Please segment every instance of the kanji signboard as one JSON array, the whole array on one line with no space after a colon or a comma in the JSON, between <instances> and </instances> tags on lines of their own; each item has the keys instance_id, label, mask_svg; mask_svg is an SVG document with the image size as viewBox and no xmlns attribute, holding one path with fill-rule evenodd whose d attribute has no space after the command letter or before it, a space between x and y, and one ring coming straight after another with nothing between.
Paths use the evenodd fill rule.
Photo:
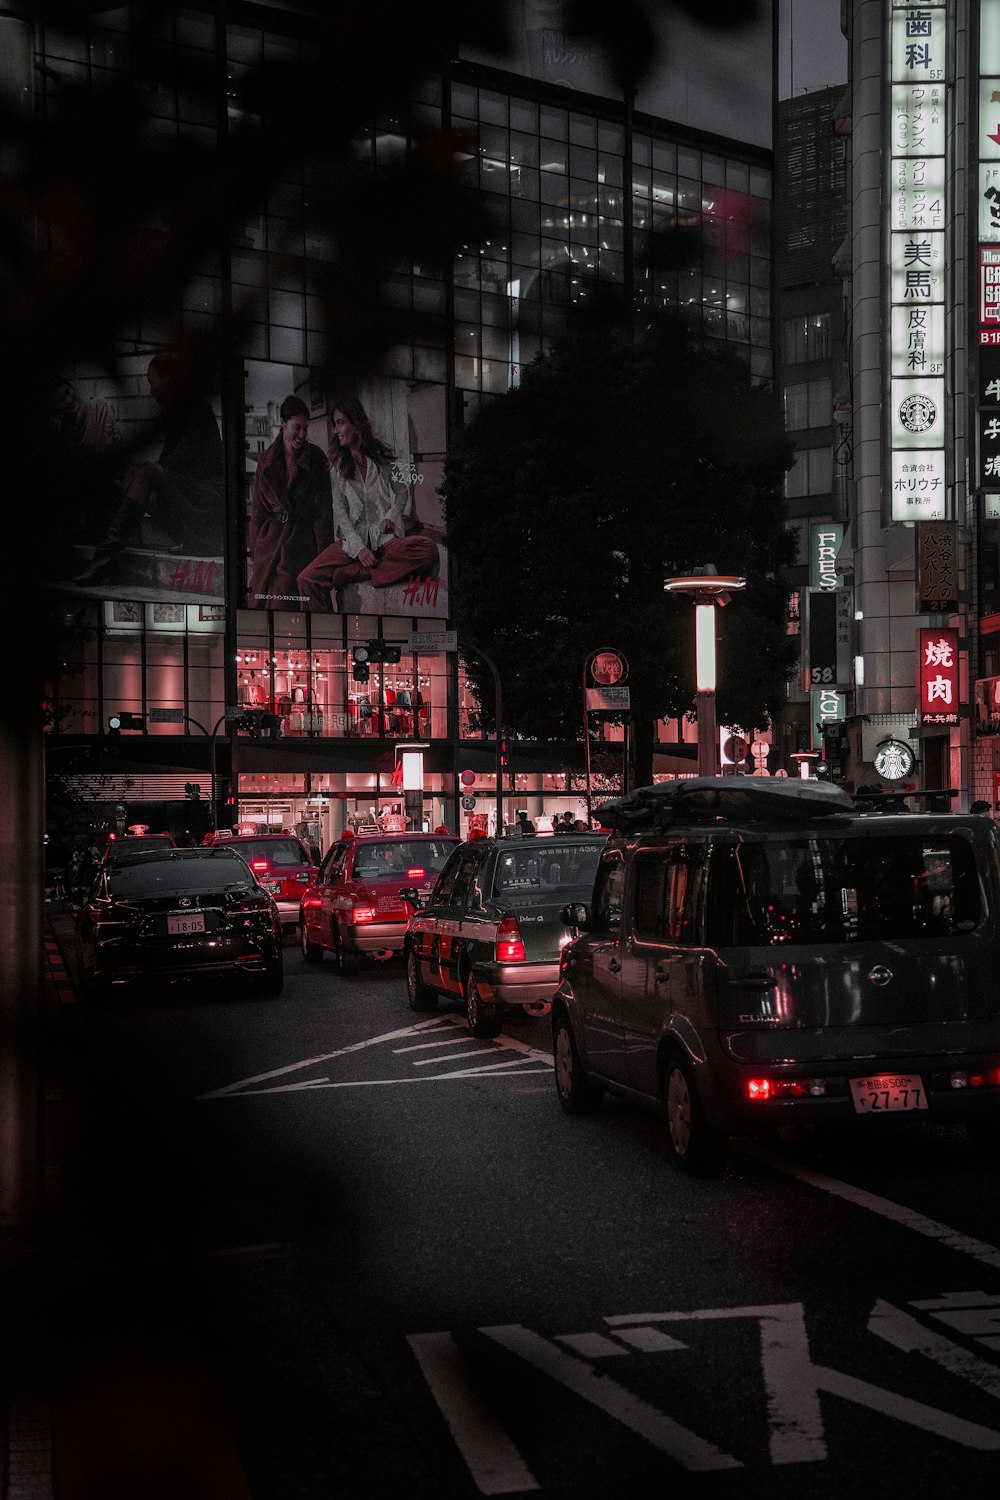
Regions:
<instances>
[{"instance_id":1,"label":"kanji signboard","mask_svg":"<svg viewBox=\"0 0 1000 1500\"><path fill-rule=\"evenodd\" d=\"M957 725L959 721L959 662L958 631L953 628L925 629L918 631L919 656L918 675L918 716L921 725Z\"/></svg>"}]
</instances>

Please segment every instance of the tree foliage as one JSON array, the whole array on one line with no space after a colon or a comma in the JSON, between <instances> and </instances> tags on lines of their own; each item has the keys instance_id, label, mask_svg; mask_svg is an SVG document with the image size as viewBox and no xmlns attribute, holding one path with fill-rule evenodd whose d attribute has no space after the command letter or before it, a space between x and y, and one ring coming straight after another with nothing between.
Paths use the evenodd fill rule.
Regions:
<instances>
[{"instance_id":1,"label":"tree foliage","mask_svg":"<svg viewBox=\"0 0 1000 1500\"><path fill-rule=\"evenodd\" d=\"M689 598L664 594L663 579L706 564L748 578L747 591L734 597L719 619L719 721L752 727L783 699L793 654L785 629L786 593L778 571L792 559L781 484L792 457L778 402L733 352L699 349L679 321L665 320L632 343L606 326L581 329L525 370L521 387L495 399L456 439L448 455L443 486L453 567L451 613L459 637L478 642L492 655L501 674L506 726L532 739L577 738L581 732L583 672L588 653L604 646L618 649L630 663L631 712L638 746L656 718L690 712L694 696L694 612ZM492 697L486 679L481 694L487 724ZM479 686L477 663L466 663ZM651 760L635 774L651 774Z\"/></svg>"}]
</instances>

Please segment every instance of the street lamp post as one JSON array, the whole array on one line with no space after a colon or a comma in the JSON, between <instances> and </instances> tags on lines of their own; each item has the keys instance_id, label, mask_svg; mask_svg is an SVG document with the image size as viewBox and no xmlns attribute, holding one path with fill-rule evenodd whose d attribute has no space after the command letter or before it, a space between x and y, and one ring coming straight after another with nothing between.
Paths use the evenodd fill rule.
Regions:
<instances>
[{"instance_id":1,"label":"street lamp post","mask_svg":"<svg viewBox=\"0 0 1000 1500\"><path fill-rule=\"evenodd\" d=\"M664 579L664 591L691 596L695 602L697 758L698 775L713 777L719 774L715 700L716 674L715 608L727 604L731 594L745 588L747 579L734 575L720 575L711 563L693 569L690 574Z\"/></svg>"}]
</instances>

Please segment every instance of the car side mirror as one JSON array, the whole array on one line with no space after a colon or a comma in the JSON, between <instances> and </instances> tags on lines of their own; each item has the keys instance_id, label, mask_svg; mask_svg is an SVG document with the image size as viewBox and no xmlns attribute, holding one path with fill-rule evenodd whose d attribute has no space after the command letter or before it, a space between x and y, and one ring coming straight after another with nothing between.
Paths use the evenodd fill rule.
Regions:
<instances>
[{"instance_id":1,"label":"car side mirror","mask_svg":"<svg viewBox=\"0 0 1000 1500\"><path fill-rule=\"evenodd\" d=\"M584 903L569 903L560 909L560 919L564 925L583 931L589 929L590 919L589 907Z\"/></svg>"},{"instance_id":2,"label":"car side mirror","mask_svg":"<svg viewBox=\"0 0 1000 1500\"><path fill-rule=\"evenodd\" d=\"M415 887L407 887L399 890L399 898L416 910L420 909L421 903L421 899L420 894Z\"/></svg>"}]
</instances>

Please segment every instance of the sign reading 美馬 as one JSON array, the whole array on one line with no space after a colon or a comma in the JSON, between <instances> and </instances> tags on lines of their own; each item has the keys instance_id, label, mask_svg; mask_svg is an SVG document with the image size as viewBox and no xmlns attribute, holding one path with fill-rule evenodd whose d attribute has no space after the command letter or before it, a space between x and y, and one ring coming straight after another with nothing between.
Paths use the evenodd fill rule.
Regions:
<instances>
[{"instance_id":1,"label":"sign reading \u7f8e\u99ac","mask_svg":"<svg viewBox=\"0 0 1000 1500\"><path fill-rule=\"evenodd\" d=\"M933 0L919 6L892 1L890 31L890 185L887 221L890 308L886 324L888 339L885 366L889 373L886 401L891 455L891 521L941 520L946 516L945 287L945 237L947 228L946 145L948 124L947 53L947 6L944 0Z\"/></svg>"}]
</instances>

